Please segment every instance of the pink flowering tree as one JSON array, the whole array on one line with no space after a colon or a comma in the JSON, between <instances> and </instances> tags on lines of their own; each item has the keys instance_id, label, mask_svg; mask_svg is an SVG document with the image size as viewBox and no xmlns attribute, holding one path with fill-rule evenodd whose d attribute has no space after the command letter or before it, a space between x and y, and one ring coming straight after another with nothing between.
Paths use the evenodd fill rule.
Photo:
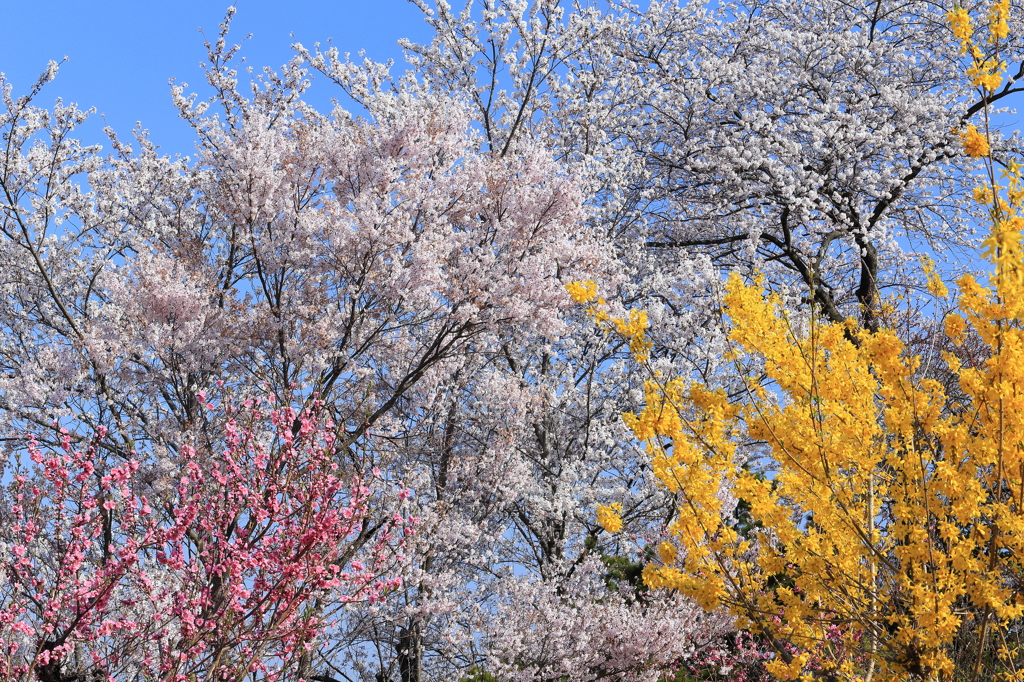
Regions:
<instances>
[{"instance_id":1,"label":"pink flowering tree","mask_svg":"<svg viewBox=\"0 0 1024 682\"><path fill-rule=\"evenodd\" d=\"M206 407L224 418L216 442L181 446L179 472L164 482L168 492L155 498L139 479L140 458L133 452L116 466L106 465L98 450L106 435L102 427L81 447L66 433L59 448L46 448L31 436L25 440L27 463L8 472L13 480L3 491L2 539L5 569L0 588L0 674L4 679L55 682L92 679L184 680L285 679L297 669L306 643L332 625L339 604L380 602L402 582L393 571L416 521L394 511L388 516L375 515L372 508L390 496L397 511L408 492L390 490L378 474L339 454L339 431L319 400L300 410L258 399Z\"/></svg>"}]
</instances>

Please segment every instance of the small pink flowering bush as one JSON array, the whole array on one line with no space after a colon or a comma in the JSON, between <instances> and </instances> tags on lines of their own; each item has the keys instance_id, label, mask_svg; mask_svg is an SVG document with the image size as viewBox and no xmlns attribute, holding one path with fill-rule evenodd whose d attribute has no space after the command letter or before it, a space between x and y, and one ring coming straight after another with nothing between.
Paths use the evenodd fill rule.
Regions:
<instances>
[{"instance_id":1,"label":"small pink flowering bush","mask_svg":"<svg viewBox=\"0 0 1024 682\"><path fill-rule=\"evenodd\" d=\"M384 488L378 472L362 472L345 457L336 427L317 400L302 410L257 399L218 409L201 394L220 439L182 446L174 458L175 468L162 487L144 479L138 453L111 453L103 426L87 439L77 439L64 428L61 443L49 448L30 435L24 440L28 463L15 469L3 493L2 551L5 568L0 586L0 679L62 682L79 679L78 670L112 679L183 681L192 679L233 680L254 672L271 681L331 622L332 612L317 607L317 600L331 593L337 603L381 600L402 581L388 576L416 519L396 513L378 519L371 511L371 502Z\"/></svg>"}]
</instances>

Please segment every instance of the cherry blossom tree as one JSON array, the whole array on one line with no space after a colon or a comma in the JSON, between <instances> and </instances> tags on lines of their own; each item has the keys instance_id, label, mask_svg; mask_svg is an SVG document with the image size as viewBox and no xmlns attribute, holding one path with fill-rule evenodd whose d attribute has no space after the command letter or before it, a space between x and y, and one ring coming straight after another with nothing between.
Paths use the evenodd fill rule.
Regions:
<instances>
[{"instance_id":1,"label":"cherry blossom tree","mask_svg":"<svg viewBox=\"0 0 1024 682\"><path fill-rule=\"evenodd\" d=\"M430 442L434 411L449 415L452 396L482 395L509 380L485 381L505 339L556 338L567 330L562 311L571 307L562 284L584 273L608 272L608 251L585 227L581 185L538 144L509 159L480 151L470 110L455 98L374 97L363 120L339 110L322 115L300 101L306 78L296 62L267 77L246 97L238 91L225 25L218 41L209 45L209 81L215 97L203 102L174 90L180 113L194 125L199 140L196 160L161 157L142 131L131 145L110 132L111 157L72 139L87 113L61 103L49 111L36 105L40 90L57 72L52 65L28 95L16 99L4 83L4 160L1 169L4 287L1 398L9 461L18 461L23 433L32 431L41 450L72 448L96 471L128 471L127 489L173 525L183 503L173 482L224 442L229 416L205 409L201 395L219 382L242 402L260 395L291 396L302 411L317 401L335 432L330 457L348 472L376 469L411 483L427 481L416 449ZM364 608L341 613L346 591L330 584L312 589L303 622L340 617L317 628L264 623L264 643L245 654L269 670L299 651L287 675L308 678L327 673L317 647L329 651L352 638L345 619ZM346 560L373 566L374 552L399 504L393 500L361 511L362 537ZM480 488L505 459L484 452L474 480L472 461L453 463L439 487ZM159 541L161 526L143 515L116 531L144 551ZM129 564L95 578L105 585L137 583ZM110 596L87 622L105 623L127 603ZM487 426L459 433L459 439L483 435L500 448L504 431ZM60 620L53 648L73 640L78 622ZM460 531L435 514L436 546ZM42 561L43 548L21 537L28 562ZM45 531L56 538L70 520L60 515ZM188 645L219 652L217 641L200 637ZM83 533L102 522L85 511ZM430 572L427 553L418 559L417 570ZM170 573L200 570L186 562ZM120 650L115 660L138 661ZM55 590L80 589L62 581ZM481 492L481 507L495 504ZM43 610L35 618L61 618Z\"/></svg>"},{"instance_id":2,"label":"cherry blossom tree","mask_svg":"<svg viewBox=\"0 0 1024 682\"><path fill-rule=\"evenodd\" d=\"M567 580L560 584L549 581L511 580L505 588L512 591L500 612L501 618L490 621L490 627L501 631L488 633L494 645L490 653L489 669L501 680L618 679L658 680L679 661L694 656L711 658L722 633L731 629L732 621L725 613L706 613L693 602L679 597L641 592L627 585L609 586L607 579L607 567L596 561L587 561Z\"/></svg>"},{"instance_id":3,"label":"cherry blossom tree","mask_svg":"<svg viewBox=\"0 0 1024 682\"><path fill-rule=\"evenodd\" d=\"M877 289L901 279L899 238L936 248L966 245L960 218L970 205L962 193L964 159L954 131L983 109L982 97L958 76L964 62L942 19L948 8L931 3L758 1L743 3L657 2L642 10L627 3L520 2L488 0L455 11L446 3L418 3L437 35L429 45L405 43L415 79L391 80L387 65L350 63L334 49L298 50L358 100L379 89L464 94L479 112L490 148L511 155L522 140L545 139L557 156L589 168L590 191L609 236L625 245L637 240L664 260L704 253L720 266L770 269L777 283L803 286L833 319L843 319L851 310L871 316ZM1020 91L1021 53L1020 37L1011 36L1000 52L1012 76L989 100L1002 104Z\"/></svg>"},{"instance_id":4,"label":"cherry blossom tree","mask_svg":"<svg viewBox=\"0 0 1024 682\"><path fill-rule=\"evenodd\" d=\"M436 36L424 46L405 41L410 72L393 78L390 65L353 61L331 46L297 47L299 54L360 104L386 93L416 98L453 94L470 103L480 123L485 148L505 158L516 156L521 145L542 144L587 182L588 219L614 249L617 274L601 281L614 305L648 310L654 369L736 391L737 379L723 362L725 333L718 325L721 271L761 272L800 322L812 301L832 321L856 317L869 328L878 324L882 291L920 287L912 251L924 249L940 255L971 249L971 162L963 157L955 131L981 111L981 97L958 77L962 62L943 22L947 8L928 3L753 2L716 4L664 2L643 9L623 3L485 1L454 9L446 3L417 2ZM647 455L625 445L614 413L638 401L638 382L619 363L625 346L575 324L557 343L506 343L507 371L530 387L529 412L517 444L526 473L518 495L491 536L479 536L491 562L526 567L524 580L565 584L592 554L625 552L594 523L596 503L622 503L625 532L645 536L652 517L671 515L662 496L638 494L649 474ZM1000 56L1021 76L1021 46L1013 36ZM474 586L490 580L486 562L466 573ZM991 98L1004 103L1020 90L1013 78ZM439 659L450 640L438 630L435 640ZM463 630L500 631L498 627L464 624ZM576 618L574 628L587 633L587 619ZM511 612L530 611L527 599ZM618 390L606 385L617 371Z\"/></svg>"},{"instance_id":5,"label":"cherry blossom tree","mask_svg":"<svg viewBox=\"0 0 1024 682\"><path fill-rule=\"evenodd\" d=\"M13 100L5 83L3 192L4 267L10 274L4 304L4 420L9 426L31 423L46 429L69 413L82 422L111 423L110 439L168 444L201 413L195 394L223 375L230 385L255 385L318 396L335 408L353 443L401 401L403 395L441 361L465 353L484 331L558 334L566 328L558 314L569 302L561 286L572 273L592 271L606 261L606 250L582 228L581 189L537 144L510 160L476 152L469 110L449 98L413 99L382 94L371 103L370 120L354 119L341 110L323 116L300 102L305 73L291 63L246 99L238 94L224 35L210 50L209 80L217 92L214 102L198 102L175 90L181 113L195 125L200 140L197 162L161 157L142 132L134 149L111 134L114 155L106 159L70 138L86 114L60 104L50 112L33 106L39 88L55 74L55 64L28 96Z\"/></svg>"}]
</instances>

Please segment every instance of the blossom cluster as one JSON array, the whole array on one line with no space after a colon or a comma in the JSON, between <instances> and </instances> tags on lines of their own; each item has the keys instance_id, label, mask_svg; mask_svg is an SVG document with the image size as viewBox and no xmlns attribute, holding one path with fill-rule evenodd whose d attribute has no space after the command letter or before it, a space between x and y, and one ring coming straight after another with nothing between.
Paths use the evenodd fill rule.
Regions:
<instances>
[{"instance_id":1,"label":"blossom cluster","mask_svg":"<svg viewBox=\"0 0 1024 682\"><path fill-rule=\"evenodd\" d=\"M331 613L309 610L309 603L327 593L338 592L342 602L376 603L401 586L399 575L389 575L417 521L397 514L387 519L357 561L353 556L373 519L368 506L384 481L339 463L335 426L317 402L299 411L288 405L271 406L261 397L216 408L201 392L197 397L212 411L224 412L223 436L219 443L183 446L170 494L149 496L141 479L139 458L133 454L120 465L110 467L100 452L107 434L101 426L84 447L76 446L67 428L56 450L29 436L25 442L32 469L16 473L4 495L13 505L2 531L9 562L0 589L0 669L5 679L59 678L82 664L115 680L127 675L144 679L185 681L200 673L218 679L259 670L269 679L312 638L331 624Z\"/></svg>"}]
</instances>

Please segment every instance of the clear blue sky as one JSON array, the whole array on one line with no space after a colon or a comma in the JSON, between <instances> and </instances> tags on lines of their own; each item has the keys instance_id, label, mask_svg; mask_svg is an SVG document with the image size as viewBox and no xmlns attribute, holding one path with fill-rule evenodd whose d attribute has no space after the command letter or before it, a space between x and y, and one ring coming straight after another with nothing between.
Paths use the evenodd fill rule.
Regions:
<instances>
[{"instance_id":1,"label":"clear blue sky","mask_svg":"<svg viewBox=\"0 0 1024 682\"><path fill-rule=\"evenodd\" d=\"M153 140L167 153L193 153L191 131L171 107L168 78L198 86L204 83L198 64L206 57L200 27L213 40L230 0L0 0L0 21L4 33L0 45L0 70L14 86L14 95L25 94L49 60L69 57L55 80L45 88L38 102L48 107L58 97L98 110L94 123L81 132L83 140L102 142L102 124L110 125L125 139L138 120L151 132ZM231 36L237 42L251 32L252 38L244 44L242 54L256 72L263 66L278 67L292 55L290 45L297 40L308 47L331 38L340 51L355 54L361 49L378 62L394 58L398 73L404 72L397 40L404 37L423 43L431 35L420 10L406 0L237 0ZM326 108L337 87L318 78L309 99Z\"/></svg>"}]
</instances>

